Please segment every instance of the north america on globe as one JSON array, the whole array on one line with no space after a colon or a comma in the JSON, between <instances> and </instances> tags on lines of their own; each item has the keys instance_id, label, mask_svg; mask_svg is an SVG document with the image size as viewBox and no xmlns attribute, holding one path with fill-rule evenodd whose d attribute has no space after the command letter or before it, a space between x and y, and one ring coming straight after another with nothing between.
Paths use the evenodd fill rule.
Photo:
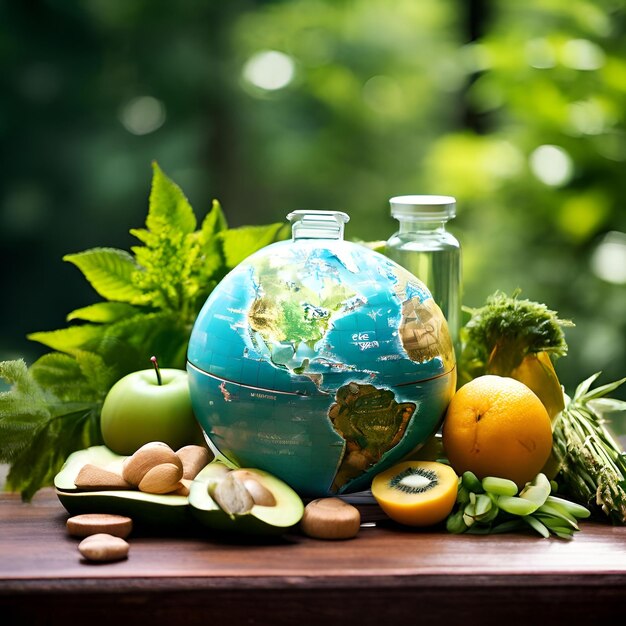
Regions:
<instances>
[{"instance_id":1,"label":"north america on globe","mask_svg":"<svg viewBox=\"0 0 626 626\"><path fill-rule=\"evenodd\" d=\"M302 344L314 352L319 342L326 336L332 319L353 309L364 301L353 301L357 294L330 272L322 273L322 262L308 264L300 263L279 266L273 265L271 257L264 257L255 268L256 298L252 301L248 315L249 326L261 338L269 350L272 363L279 367L286 367L297 373L308 360L305 356L300 363L293 362ZM320 272L311 272L311 267L318 268Z\"/></svg>"}]
</instances>

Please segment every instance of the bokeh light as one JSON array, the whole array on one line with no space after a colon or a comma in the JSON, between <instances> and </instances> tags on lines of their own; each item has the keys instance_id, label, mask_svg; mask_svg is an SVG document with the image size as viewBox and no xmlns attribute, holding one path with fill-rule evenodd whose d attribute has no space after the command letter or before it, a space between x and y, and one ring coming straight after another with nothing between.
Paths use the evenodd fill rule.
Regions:
<instances>
[{"instance_id":1,"label":"bokeh light","mask_svg":"<svg viewBox=\"0 0 626 626\"><path fill-rule=\"evenodd\" d=\"M135 135L145 135L153 132L157 130L165 123L166 117L166 112L164 104L152 96L141 96L132 99L122 107L119 114L119 118L124 127L131 133Z\"/></svg>"},{"instance_id":2,"label":"bokeh light","mask_svg":"<svg viewBox=\"0 0 626 626\"><path fill-rule=\"evenodd\" d=\"M264 50L253 55L246 63L243 69L243 76L248 82L258 88L268 91L275 91L286 87L293 79L295 72L295 65L291 57L281 52L273 50Z\"/></svg>"},{"instance_id":3,"label":"bokeh light","mask_svg":"<svg viewBox=\"0 0 626 626\"><path fill-rule=\"evenodd\" d=\"M573 173L573 163L569 154L561 147L554 145L542 145L535 149L530 156L530 166L533 173L540 181L547 185L557 187L565 185L571 180Z\"/></svg>"},{"instance_id":4,"label":"bokeh light","mask_svg":"<svg viewBox=\"0 0 626 626\"><path fill-rule=\"evenodd\" d=\"M562 50L562 63L567 67L578 70L587 71L597 70L603 66L605 61L605 55L601 48L596 44L586 39L573 39L565 43Z\"/></svg>"},{"instance_id":5,"label":"bokeh light","mask_svg":"<svg viewBox=\"0 0 626 626\"><path fill-rule=\"evenodd\" d=\"M594 274L604 281L618 285L622 285L626 284L626 233L611 231L605 235L595 249L591 258L591 267Z\"/></svg>"}]
</instances>

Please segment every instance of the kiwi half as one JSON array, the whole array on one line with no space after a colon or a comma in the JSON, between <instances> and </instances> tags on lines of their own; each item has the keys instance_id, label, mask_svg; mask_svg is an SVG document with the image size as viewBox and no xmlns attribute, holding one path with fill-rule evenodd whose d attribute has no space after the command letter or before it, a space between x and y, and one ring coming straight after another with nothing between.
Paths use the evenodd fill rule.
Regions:
<instances>
[{"instance_id":1,"label":"kiwi half","mask_svg":"<svg viewBox=\"0 0 626 626\"><path fill-rule=\"evenodd\" d=\"M451 511L456 499L458 484L458 477L452 468L442 463L426 461L407 461L396 465L376 476L372 483L372 493L383 510L393 521L412 526L429 526L444 520Z\"/></svg>"},{"instance_id":2,"label":"kiwi half","mask_svg":"<svg viewBox=\"0 0 626 626\"><path fill-rule=\"evenodd\" d=\"M436 472L431 469L419 467L409 466L397 474L394 475L389 482L389 487L400 491L407 494L413 494L426 493L438 485L438 477Z\"/></svg>"}]
</instances>

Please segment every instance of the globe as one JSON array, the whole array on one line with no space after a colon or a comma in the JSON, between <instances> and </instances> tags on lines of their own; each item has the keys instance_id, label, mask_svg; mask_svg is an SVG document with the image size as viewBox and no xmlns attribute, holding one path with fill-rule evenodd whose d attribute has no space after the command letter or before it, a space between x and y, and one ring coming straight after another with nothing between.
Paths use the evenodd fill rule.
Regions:
<instances>
[{"instance_id":1,"label":"globe","mask_svg":"<svg viewBox=\"0 0 626 626\"><path fill-rule=\"evenodd\" d=\"M240 466L262 469L276 475L305 497L341 494L367 489L373 477L420 447L438 428L456 385L455 358L446 320L424 284L401 266L366 246L342 240L347 214L330 211L296 211L289 216L293 223L294 239L268 245L242 262L217 285L202 308L192 330L188 350L187 368L194 412L213 448L228 460Z\"/></svg>"}]
</instances>

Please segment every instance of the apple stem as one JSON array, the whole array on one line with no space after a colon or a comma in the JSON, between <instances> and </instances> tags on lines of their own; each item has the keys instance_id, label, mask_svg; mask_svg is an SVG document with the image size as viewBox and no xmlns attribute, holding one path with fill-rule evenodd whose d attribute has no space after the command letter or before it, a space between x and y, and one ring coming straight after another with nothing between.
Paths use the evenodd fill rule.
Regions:
<instances>
[{"instance_id":1,"label":"apple stem","mask_svg":"<svg viewBox=\"0 0 626 626\"><path fill-rule=\"evenodd\" d=\"M152 361L156 373L158 385L162 385L162 380L160 371L158 363L156 356L152 356L150 360Z\"/></svg>"}]
</instances>

